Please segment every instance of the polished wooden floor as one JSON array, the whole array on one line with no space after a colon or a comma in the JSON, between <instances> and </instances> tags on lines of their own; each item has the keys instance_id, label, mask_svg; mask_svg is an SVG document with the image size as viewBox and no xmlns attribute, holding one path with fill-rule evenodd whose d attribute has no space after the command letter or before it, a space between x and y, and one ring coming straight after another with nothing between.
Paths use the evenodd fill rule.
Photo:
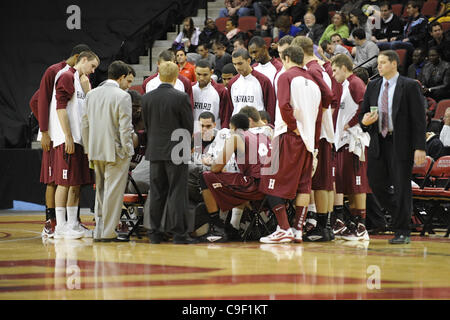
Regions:
<instances>
[{"instance_id":1,"label":"polished wooden floor","mask_svg":"<svg viewBox=\"0 0 450 320\"><path fill-rule=\"evenodd\" d=\"M441 234L424 238L414 237L412 244L393 246L387 243L388 236L372 237L371 242L345 242L266 245L255 242L243 243L182 245L165 244L155 245L148 244L146 239L134 239L128 243L94 243L90 240L43 240L40 235L44 215L0 212L0 300L21 299L47 299L54 300L77 299L219 299L265 299L450 299L450 240ZM92 228L92 216L83 215L83 221Z\"/></svg>"}]
</instances>

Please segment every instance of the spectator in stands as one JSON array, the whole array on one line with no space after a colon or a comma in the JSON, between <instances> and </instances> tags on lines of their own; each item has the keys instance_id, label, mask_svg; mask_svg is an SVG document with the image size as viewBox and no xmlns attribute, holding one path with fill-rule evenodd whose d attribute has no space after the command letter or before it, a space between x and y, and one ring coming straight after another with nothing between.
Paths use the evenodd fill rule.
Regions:
<instances>
[{"instance_id":1,"label":"spectator in stands","mask_svg":"<svg viewBox=\"0 0 450 320\"><path fill-rule=\"evenodd\" d=\"M192 82L196 82L195 69L194 65L193 65L187 61L186 52L182 49L178 49L176 52L176 59L179 69L179 74L183 75L184 76Z\"/></svg>"},{"instance_id":2,"label":"spectator in stands","mask_svg":"<svg viewBox=\"0 0 450 320\"><path fill-rule=\"evenodd\" d=\"M349 36L349 29L347 25L346 16L339 12L336 12L332 19L332 23L326 28L319 41L319 46L322 42L322 41L326 40L330 41L331 35L337 33L341 35L343 39L347 39Z\"/></svg>"},{"instance_id":3,"label":"spectator in stands","mask_svg":"<svg viewBox=\"0 0 450 320\"><path fill-rule=\"evenodd\" d=\"M425 50L422 48L417 48L413 51L412 60L412 64L408 67L407 76L410 78L414 79L418 79L419 76L424 66L426 61L425 60L426 55L425 54Z\"/></svg>"},{"instance_id":4,"label":"spectator in stands","mask_svg":"<svg viewBox=\"0 0 450 320\"><path fill-rule=\"evenodd\" d=\"M236 51L238 49L246 49L245 43L243 39L240 38L236 39L233 43L233 51Z\"/></svg>"},{"instance_id":5,"label":"spectator in stands","mask_svg":"<svg viewBox=\"0 0 450 320\"><path fill-rule=\"evenodd\" d=\"M209 62L213 69L214 69L215 65L215 56L209 52L209 48L208 44L204 43L201 43L197 48L197 54L195 58L195 63L196 65L199 60L206 60Z\"/></svg>"},{"instance_id":6,"label":"spectator in stands","mask_svg":"<svg viewBox=\"0 0 450 320\"><path fill-rule=\"evenodd\" d=\"M205 25L203 31L200 33L199 38L199 44L205 44L210 48L212 47L212 43L216 40L222 41L226 37L223 33L218 30L214 20L208 17L205 21Z\"/></svg>"},{"instance_id":7,"label":"spectator in stands","mask_svg":"<svg viewBox=\"0 0 450 320\"><path fill-rule=\"evenodd\" d=\"M309 0L308 12L313 13L316 19L316 23L325 27L327 24L328 26L329 17L328 10L328 6L327 2L325 2L318 0Z\"/></svg>"},{"instance_id":8,"label":"spectator in stands","mask_svg":"<svg viewBox=\"0 0 450 320\"><path fill-rule=\"evenodd\" d=\"M316 19L314 14L311 12L309 12L304 15L304 29L299 33L308 37L312 40L315 45L317 45L325 29L324 25L318 24L316 23Z\"/></svg>"},{"instance_id":9,"label":"spectator in stands","mask_svg":"<svg viewBox=\"0 0 450 320\"><path fill-rule=\"evenodd\" d=\"M282 0L272 0L269 8L268 9L266 23L261 26L262 34L260 34L264 37L268 37L277 38L279 29L274 25L279 17L284 15L289 16L288 8Z\"/></svg>"},{"instance_id":10,"label":"spectator in stands","mask_svg":"<svg viewBox=\"0 0 450 320\"><path fill-rule=\"evenodd\" d=\"M409 58L412 54L414 48L426 46L427 30L427 25L428 21L426 17L420 13L421 4L417 1L408 1L407 9L408 17L409 17L407 22L403 29L403 32L399 36L392 39L388 42L378 43L380 50L387 50L406 49L408 52L406 65L409 65Z\"/></svg>"},{"instance_id":11,"label":"spectator in stands","mask_svg":"<svg viewBox=\"0 0 450 320\"><path fill-rule=\"evenodd\" d=\"M444 146L442 142L437 134L431 131L432 132L426 132L426 155L429 156L435 160L444 155L443 153L444 149Z\"/></svg>"},{"instance_id":12,"label":"spectator in stands","mask_svg":"<svg viewBox=\"0 0 450 320\"><path fill-rule=\"evenodd\" d=\"M307 12L307 1L297 0L287 0L286 2L289 7L289 14L292 18L292 23L296 26L298 27L304 24L304 16Z\"/></svg>"},{"instance_id":13,"label":"spectator in stands","mask_svg":"<svg viewBox=\"0 0 450 320\"><path fill-rule=\"evenodd\" d=\"M354 41L356 45L354 49L355 55L354 64L361 67L366 68L371 75L375 73L377 65L377 61L376 57L378 56L379 50L378 46L370 40L367 40L365 31L361 28L356 28L353 32ZM364 62L370 59L370 58L374 58L366 63ZM361 65L363 63L365 64Z\"/></svg>"},{"instance_id":14,"label":"spectator in stands","mask_svg":"<svg viewBox=\"0 0 450 320\"><path fill-rule=\"evenodd\" d=\"M446 109L444 116L444 125L440 133L440 139L445 147L450 147L450 107Z\"/></svg>"},{"instance_id":15,"label":"spectator in stands","mask_svg":"<svg viewBox=\"0 0 450 320\"><path fill-rule=\"evenodd\" d=\"M429 28L432 39L428 43L428 48L436 47L441 56L442 59L450 63L450 32L447 32L444 34L442 26L439 22L435 21L430 24Z\"/></svg>"},{"instance_id":16,"label":"spectator in stands","mask_svg":"<svg viewBox=\"0 0 450 320\"><path fill-rule=\"evenodd\" d=\"M350 12L349 17L349 29L350 35L348 39L347 40L352 43L354 43L354 40L352 36L354 30L361 28L365 31L367 41L368 40L370 40L372 35L372 31L370 25L369 26L367 17L360 8L355 8Z\"/></svg>"},{"instance_id":17,"label":"spectator in stands","mask_svg":"<svg viewBox=\"0 0 450 320\"><path fill-rule=\"evenodd\" d=\"M222 78L223 84L226 88L227 86L229 81L236 75L237 75L237 72L232 63L229 63L225 65L222 70Z\"/></svg>"},{"instance_id":18,"label":"spectator in stands","mask_svg":"<svg viewBox=\"0 0 450 320\"><path fill-rule=\"evenodd\" d=\"M195 53L197 47L199 43L199 36L201 32L197 27L194 27L194 23L192 18L188 17L183 20L183 30L179 33L174 42L172 47L176 50L182 48L184 48L186 52Z\"/></svg>"},{"instance_id":19,"label":"spectator in stands","mask_svg":"<svg viewBox=\"0 0 450 320\"><path fill-rule=\"evenodd\" d=\"M247 35L238 28L238 17L236 16L232 16L227 20L226 25L226 37L231 45L237 39L241 39L245 41L248 38ZM230 48L226 51L230 52ZM231 50L232 52L232 47Z\"/></svg>"},{"instance_id":20,"label":"spectator in stands","mask_svg":"<svg viewBox=\"0 0 450 320\"><path fill-rule=\"evenodd\" d=\"M430 48L428 54L428 61L423 68L421 73L419 76L419 80L423 86L423 92L425 96L430 97L439 102L440 100L450 98L450 63L442 60L437 49L435 48Z\"/></svg>"},{"instance_id":21,"label":"spectator in stands","mask_svg":"<svg viewBox=\"0 0 450 320\"><path fill-rule=\"evenodd\" d=\"M339 54L344 54L351 58L353 61L353 58L347 49L342 46L338 44L331 43L331 42L327 40L323 40L321 44L318 48L317 51L320 57L325 61L330 61L331 63L331 58Z\"/></svg>"},{"instance_id":22,"label":"spectator in stands","mask_svg":"<svg viewBox=\"0 0 450 320\"><path fill-rule=\"evenodd\" d=\"M224 1L225 7L220 9L219 16L220 17L228 17L235 16L235 15L239 17L252 15L250 9L252 1L250 0L226 0Z\"/></svg>"},{"instance_id":23,"label":"spectator in stands","mask_svg":"<svg viewBox=\"0 0 450 320\"><path fill-rule=\"evenodd\" d=\"M384 2L380 5L381 15L380 28L374 28L372 34L371 40L375 43L379 44L384 42L388 42L392 41L401 34L402 30L402 23L399 17L395 15L392 11L392 5L388 2Z\"/></svg>"},{"instance_id":24,"label":"spectator in stands","mask_svg":"<svg viewBox=\"0 0 450 320\"><path fill-rule=\"evenodd\" d=\"M337 33L336 33L331 36L331 43L338 44L342 46L347 49L349 53L352 53L353 47L354 46L349 46L345 44L344 43L344 42L341 35Z\"/></svg>"},{"instance_id":25,"label":"spectator in stands","mask_svg":"<svg viewBox=\"0 0 450 320\"><path fill-rule=\"evenodd\" d=\"M347 0L349 1L345 1L345 2L340 9L340 11L346 15L348 15L353 9L362 7L363 0Z\"/></svg>"},{"instance_id":26,"label":"spectator in stands","mask_svg":"<svg viewBox=\"0 0 450 320\"><path fill-rule=\"evenodd\" d=\"M368 84L370 76L369 75L369 71L368 73L367 69L360 67L353 69L353 73L362 80L365 84L366 85Z\"/></svg>"},{"instance_id":27,"label":"spectator in stands","mask_svg":"<svg viewBox=\"0 0 450 320\"><path fill-rule=\"evenodd\" d=\"M302 30L304 27L302 26L298 27L294 25L291 24L291 19L289 16L283 15L278 17L275 23L275 25L278 29L279 30L278 34L278 38L280 39L284 36L286 35L290 35L294 37L298 35Z\"/></svg>"},{"instance_id":28,"label":"spectator in stands","mask_svg":"<svg viewBox=\"0 0 450 320\"><path fill-rule=\"evenodd\" d=\"M217 81L222 83L222 72L223 66L227 64L232 62L232 60L231 56L227 51L226 53L226 48L224 44L221 42L214 42L213 45L213 49L215 56L215 66L214 73L217 77Z\"/></svg>"},{"instance_id":29,"label":"spectator in stands","mask_svg":"<svg viewBox=\"0 0 450 320\"><path fill-rule=\"evenodd\" d=\"M272 58L269 54L267 45L264 39L258 36L254 36L249 42L248 47L248 51L255 64L252 65L253 69L263 74L270 80L272 85L276 74L282 67L282 63L278 60L276 58Z\"/></svg>"}]
</instances>

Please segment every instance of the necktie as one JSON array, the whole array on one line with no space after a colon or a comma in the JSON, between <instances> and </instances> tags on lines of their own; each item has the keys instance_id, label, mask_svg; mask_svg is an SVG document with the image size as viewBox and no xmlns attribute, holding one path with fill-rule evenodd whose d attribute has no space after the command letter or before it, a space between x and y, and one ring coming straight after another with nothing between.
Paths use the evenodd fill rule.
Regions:
<instances>
[{"instance_id":1,"label":"necktie","mask_svg":"<svg viewBox=\"0 0 450 320\"><path fill-rule=\"evenodd\" d=\"M381 132L383 137L387 137L386 136L388 132L388 91L389 83L387 80L385 83L385 87L383 93L381 102L382 120Z\"/></svg>"}]
</instances>

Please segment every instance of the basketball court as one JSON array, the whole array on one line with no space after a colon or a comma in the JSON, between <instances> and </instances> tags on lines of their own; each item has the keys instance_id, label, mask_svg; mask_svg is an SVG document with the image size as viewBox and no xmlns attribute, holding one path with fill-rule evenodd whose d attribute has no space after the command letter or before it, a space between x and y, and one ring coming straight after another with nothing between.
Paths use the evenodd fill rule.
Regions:
<instances>
[{"instance_id":1,"label":"basketball court","mask_svg":"<svg viewBox=\"0 0 450 320\"><path fill-rule=\"evenodd\" d=\"M389 245L387 241L392 235L372 236L370 242L350 242L341 240L325 243L277 244L261 244L257 242L239 242L218 244L174 245L170 243L157 245L150 245L147 238L139 239L135 237L129 243L98 243L88 239L79 240L41 239L44 215L31 212L0 211L0 300L63 300L144 299L193 300L197 299L228 300L269 300L312 299L317 300L352 299L450 299L450 238L443 238L444 232L422 238L413 234L411 245ZM93 229L93 215L83 209L82 222Z\"/></svg>"}]
</instances>

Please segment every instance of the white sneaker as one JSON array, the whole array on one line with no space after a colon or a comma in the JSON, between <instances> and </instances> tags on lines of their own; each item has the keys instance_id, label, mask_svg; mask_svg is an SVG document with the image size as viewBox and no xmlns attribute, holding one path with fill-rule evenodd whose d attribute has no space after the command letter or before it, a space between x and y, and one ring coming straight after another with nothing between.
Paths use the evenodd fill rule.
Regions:
<instances>
[{"instance_id":1,"label":"white sneaker","mask_svg":"<svg viewBox=\"0 0 450 320\"><path fill-rule=\"evenodd\" d=\"M358 241L362 240L366 241L370 240L369 235L364 224L358 223L358 226L353 231L346 233L343 234L342 238L343 240L352 241Z\"/></svg>"},{"instance_id":2,"label":"white sneaker","mask_svg":"<svg viewBox=\"0 0 450 320\"><path fill-rule=\"evenodd\" d=\"M66 222L64 234L64 239L79 239L83 237L84 235L84 230L79 230L76 225L71 225L67 223Z\"/></svg>"},{"instance_id":3,"label":"white sneaker","mask_svg":"<svg viewBox=\"0 0 450 320\"><path fill-rule=\"evenodd\" d=\"M303 242L302 235L302 230L298 230L294 228L291 228L291 230L294 236L294 242L299 243Z\"/></svg>"},{"instance_id":4,"label":"white sneaker","mask_svg":"<svg viewBox=\"0 0 450 320\"><path fill-rule=\"evenodd\" d=\"M288 243L293 241L294 239L294 235L290 227L288 230L284 230L279 227L281 226L277 226L277 230L268 236L260 238L260 242L265 243Z\"/></svg>"},{"instance_id":5,"label":"white sneaker","mask_svg":"<svg viewBox=\"0 0 450 320\"><path fill-rule=\"evenodd\" d=\"M87 227L82 224L78 222L74 227L74 229L83 233L83 238L93 238L93 230L88 229Z\"/></svg>"},{"instance_id":6,"label":"white sneaker","mask_svg":"<svg viewBox=\"0 0 450 320\"><path fill-rule=\"evenodd\" d=\"M54 239L64 239L65 232L66 228L65 229L66 224L59 224L55 226L54 237Z\"/></svg>"}]
</instances>

